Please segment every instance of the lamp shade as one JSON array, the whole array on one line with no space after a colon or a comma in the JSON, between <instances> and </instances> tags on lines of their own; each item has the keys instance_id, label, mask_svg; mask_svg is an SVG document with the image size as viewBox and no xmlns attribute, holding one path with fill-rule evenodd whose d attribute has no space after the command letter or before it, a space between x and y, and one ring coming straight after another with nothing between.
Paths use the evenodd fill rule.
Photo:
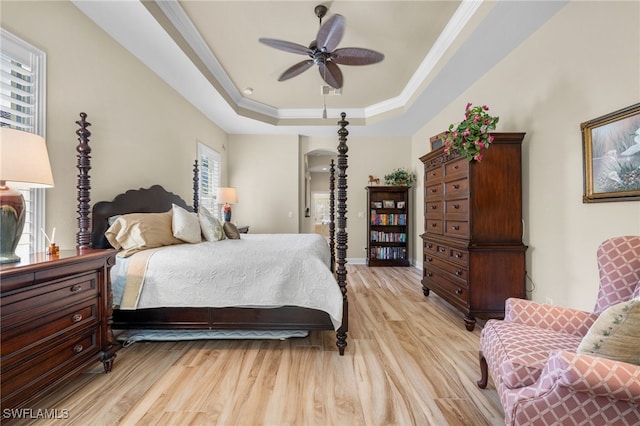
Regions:
<instances>
[{"instance_id":1,"label":"lamp shade","mask_svg":"<svg viewBox=\"0 0 640 426\"><path fill-rule=\"evenodd\" d=\"M54 185L45 139L38 135L5 127L0 127L0 181L5 181L8 186L18 186L47 188Z\"/></svg>"},{"instance_id":2,"label":"lamp shade","mask_svg":"<svg viewBox=\"0 0 640 426\"><path fill-rule=\"evenodd\" d=\"M219 187L217 190L216 199L218 204L234 204L238 203L237 193L236 188L230 187Z\"/></svg>"}]
</instances>

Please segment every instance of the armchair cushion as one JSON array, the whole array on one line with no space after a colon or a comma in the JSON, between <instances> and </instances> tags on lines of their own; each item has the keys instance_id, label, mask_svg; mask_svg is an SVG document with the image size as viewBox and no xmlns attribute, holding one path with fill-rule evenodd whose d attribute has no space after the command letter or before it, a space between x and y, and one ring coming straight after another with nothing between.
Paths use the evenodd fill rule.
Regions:
<instances>
[{"instance_id":1,"label":"armchair cushion","mask_svg":"<svg viewBox=\"0 0 640 426\"><path fill-rule=\"evenodd\" d=\"M640 299L633 299L626 302L619 303L608 308L602 313L590 329L578 347L577 353L589 354L604 357L614 360L640 365Z\"/></svg>"},{"instance_id":2,"label":"armchair cushion","mask_svg":"<svg viewBox=\"0 0 640 426\"><path fill-rule=\"evenodd\" d=\"M500 372L499 376L506 388L515 389L533 385L538 379L551 351L563 349L575 350L581 342L582 337L567 333L561 333L551 330L522 324L503 321L489 320L482 331L481 350L487 354L487 359L494 359Z\"/></svg>"},{"instance_id":3,"label":"armchair cushion","mask_svg":"<svg viewBox=\"0 0 640 426\"><path fill-rule=\"evenodd\" d=\"M582 311L574 309L539 303L534 301L524 299L510 298L505 301L505 321L518 323L559 332L571 334L582 337L586 335L590 328L597 318L597 314Z\"/></svg>"}]
</instances>

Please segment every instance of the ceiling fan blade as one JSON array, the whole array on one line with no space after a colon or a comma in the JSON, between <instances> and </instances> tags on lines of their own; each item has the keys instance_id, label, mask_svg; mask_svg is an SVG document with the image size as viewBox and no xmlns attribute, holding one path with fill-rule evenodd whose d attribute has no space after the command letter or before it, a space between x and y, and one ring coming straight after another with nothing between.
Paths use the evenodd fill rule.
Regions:
<instances>
[{"instance_id":1,"label":"ceiling fan blade","mask_svg":"<svg viewBox=\"0 0 640 426\"><path fill-rule=\"evenodd\" d=\"M259 38L259 42L260 42L274 48L285 51L298 54L308 55L312 53L312 52L309 48L296 43L281 40L266 38Z\"/></svg>"},{"instance_id":2,"label":"ceiling fan blade","mask_svg":"<svg viewBox=\"0 0 640 426\"><path fill-rule=\"evenodd\" d=\"M361 48L342 48L334 51L331 55L331 60L338 64L349 65L366 65L381 62L384 58L383 54L369 49Z\"/></svg>"},{"instance_id":3,"label":"ceiling fan blade","mask_svg":"<svg viewBox=\"0 0 640 426\"><path fill-rule=\"evenodd\" d=\"M345 21L343 15L336 14L326 21L320 28L316 39L318 48L320 49L325 48L325 52L332 52L340 42L343 36L345 28Z\"/></svg>"},{"instance_id":4,"label":"ceiling fan blade","mask_svg":"<svg viewBox=\"0 0 640 426\"><path fill-rule=\"evenodd\" d=\"M283 81L289 79L298 75L305 71L312 66L313 66L314 62L313 60L307 60L298 63L294 65L289 68L279 77L278 81Z\"/></svg>"},{"instance_id":5,"label":"ceiling fan blade","mask_svg":"<svg viewBox=\"0 0 640 426\"><path fill-rule=\"evenodd\" d=\"M325 62L319 62L319 71L321 76L325 82L334 88L339 89L343 86L343 76L341 71L337 65L334 62L329 61Z\"/></svg>"}]
</instances>

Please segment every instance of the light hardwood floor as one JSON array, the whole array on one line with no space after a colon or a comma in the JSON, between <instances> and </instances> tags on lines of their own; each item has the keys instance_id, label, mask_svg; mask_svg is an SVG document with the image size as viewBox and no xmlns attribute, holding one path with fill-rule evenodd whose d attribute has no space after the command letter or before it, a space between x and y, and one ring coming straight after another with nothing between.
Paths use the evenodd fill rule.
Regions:
<instances>
[{"instance_id":1,"label":"light hardwood floor","mask_svg":"<svg viewBox=\"0 0 640 426\"><path fill-rule=\"evenodd\" d=\"M136 343L119 351L112 373L104 374L99 364L35 404L31 408L68 410L69 419L53 421L37 420L32 424L97 425L119 424L202 425L496 425L503 424L503 415L493 383L483 391L475 383L479 376L477 356L480 330L466 332L461 315L433 293L428 297L422 295L419 270L412 268L374 268L348 264L348 283L350 310L348 346L344 357L337 355L334 332L313 332L306 338L284 341L205 341ZM30 424L18 421L11 424Z\"/></svg>"}]
</instances>

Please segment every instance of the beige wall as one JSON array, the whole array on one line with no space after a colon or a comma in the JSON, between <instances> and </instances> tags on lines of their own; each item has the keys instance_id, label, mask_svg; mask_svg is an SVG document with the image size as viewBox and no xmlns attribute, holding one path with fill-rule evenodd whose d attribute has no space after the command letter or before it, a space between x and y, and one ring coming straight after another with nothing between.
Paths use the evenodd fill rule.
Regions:
<instances>
[{"instance_id":1,"label":"beige wall","mask_svg":"<svg viewBox=\"0 0 640 426\"><path fill-rule=\"evenodd\" d=\"M55 188L46 191L47 202L46 223L48 228L56 227L56 240L62 249L74 249L77 223L76 202L76 130L80 112L86 112L90 123L92 155L92 201L109 200L124 190L158 184L180 195L190 203L192 199L192 164L196 156L196 140L200 140L224 154L225 134L91 21L70 2L22 2L2 1L1 26L47 53L47 109L46 136L55 183Z\"/></svg>"},{"instance_id":2,"label":"beige wall","mask_svg":"<svg viewBox=\"0 0 640 426\"><path fill-rule=\"evenodd\" d=\"M523 148L524 243L528 245L527 264L532 299L544 302L550 297L555 304L584 309L593 309L598 286L598 276L595 255L598 244L607 237L640 233L640 201L590 204L582 204L583 184L582 145L580 123L636 103L640 98L640 29L638 22L640 2L571 2L505 59L469 88L414 136L412 155L415 167L421 166L418 158L428 151L428 138L446 129L450 123L460 121L466 102L489 105L493 114L501 116L497 131L523 131L527 133ZM415 215L421 214L423 195L419 192Z\"/></svg>"},{"instance_id":3,"label":"beige wall","mask_svg":"<svg viewBox=\"0 0 640 426\"><path fill-rule=\"evenodd\" d=\"M239 202L233 209L232 221L241 226L248 225L251 233L297 233L299 217L303 213L299 207L299 173L298 136L292 135L270 136L240 135L230 135L229 140L229 184L237 188Z\"/></svg>"}]
</instances>

